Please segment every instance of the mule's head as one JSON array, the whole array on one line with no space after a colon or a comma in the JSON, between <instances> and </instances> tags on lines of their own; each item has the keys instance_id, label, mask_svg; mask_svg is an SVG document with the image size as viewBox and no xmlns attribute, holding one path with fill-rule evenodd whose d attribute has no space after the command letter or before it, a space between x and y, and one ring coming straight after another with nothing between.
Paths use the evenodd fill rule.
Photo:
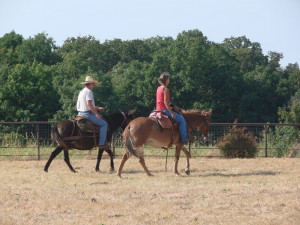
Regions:
<instances>
[{"instance_id":1,"label":"mule's head","mask_svg":"<svg viewBox=\"0 0 300 225\"><path fill-rule=\"evenodd\" d=\"M186 119L187 127L189 127L189 129L193 129L201 132L205 140L209 133L210 117L212 110L208 111L209 112L198 110L190 110L183 113Z\"/></svg>"},{"instance_id":2,"label":"mule's head","mask_svg":"<svg viewBox=\"0 0 300 225\"><path fill-rule=\"evenodd\" d=\"M126 113L120 112L123 114L124 120L121 125L120 128L121 126L122 130L125 130L126 126L134 119L134 115L137 109L138 108L134 108L134 109L128 111L128 113Z\"/></svg>"},{"instance_id":3,"label":"mule's head","mask_svg":"<svg viewBox=\"0 0 300 225\"><path fill-rule=\"evenodd\" d=\"M199 123L197 127L197 130L201 132L204 138L204 140L208 137L209 133L210 117L210 116L212 112L212 110L207 111L209 112L202 111L200 114L200 118Z\"/></svg>"}]
</instances>

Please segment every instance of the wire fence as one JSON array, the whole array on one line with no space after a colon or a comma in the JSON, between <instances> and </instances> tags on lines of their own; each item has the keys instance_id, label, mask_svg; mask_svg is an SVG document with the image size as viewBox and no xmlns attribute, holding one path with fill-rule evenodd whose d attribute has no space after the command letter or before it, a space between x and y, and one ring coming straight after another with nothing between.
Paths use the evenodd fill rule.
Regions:
<instances>
[{"instance_id":1,"label":"wire fence","mask_svg":"<svg viewBox=\"0 0 300 225\"><path fill-rule=\"evenodd\" d=\"M192 157L224 157L217 145L224 135L231 132L232 126L244 128L246 132L250 132L255 138L258 148L258 152L257 157L274 157L283 156L295 151L297 156L300 150L299 137L300 124L266 123L210 123L210 135L205 141L199 132L191 134L196 137L196 141L187 145ZM51 140L51 130L56 124L56 122L0 122L0 159L23 160L36 160L47 159L51 153L55 148L57 144ZM122 156L125 152L122 143L122 131L119 131L114 134L111 147L116 157ZM70 157L89 158L96 158L97 152L91 150L87 151L77 150L73 149L70 153ZM162 157L166 156L166 151L161 148L153 148L149 146L145 146L145 156ZM172 149L171 149L169 156L173 158Z\"/></svg>"}]
</instances>

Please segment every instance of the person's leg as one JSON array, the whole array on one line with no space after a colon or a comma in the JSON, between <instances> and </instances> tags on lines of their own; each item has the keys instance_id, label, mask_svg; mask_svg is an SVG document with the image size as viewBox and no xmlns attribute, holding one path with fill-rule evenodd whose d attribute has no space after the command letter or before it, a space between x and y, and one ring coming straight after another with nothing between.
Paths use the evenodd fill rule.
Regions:
<instances>
[{"instance_id":1,"label":"person's leg","mask_svg":"<svg viewBox=\"0 0 300 225\"><path fill-rule=\"evenodd\" d=\"M99 126L100 126L99 132L100 132L99 136L100 136L98 144L100 145L104 145L106 140L107 134L107 122L103 119L98 119L95 114L88 114L83 115L87 120Z\"/></svg>"},{"instance_id":2,"label":"person's leg","mask_svg":"<svg viewBox=\"0 0 300 225\"><path fill-rule=\"evenodd\" d=\"M99 119L101 125L100 126L100 130L99 128L100 134L99 141L99 145L104 145L106 140L107 134L107 126L108 126L106 121L105 120L101 118L100 121Z\"/></svg>"},{"instance_id":3,"label":"person's leg","mask_svg":"<svg viewBox=\"0 0 300 225\"><path fill-rule=\"evenodd\" d=\"M176 116L176 117L175 121L179 123L179 129L182 143L183 142L184 142L188 141L187 128L185 119L179 114L174 112L174 113Z\"/></svg>"},{"instance_id":4,"label":"person's leg","mask_svg":"<svg viewBox=\"0 0 300 225\"><path fill-rule=\"evenodd\" d=\"M173 112L176 116L176 117L175 121L179 123L179 129L180 133L181 141L184 142L188 140L187 129L185 119L179 114L175 112ZM162 110L168 117L172 118L172 117L169 111L167 110Z\"/></svg>"}]
</instances>

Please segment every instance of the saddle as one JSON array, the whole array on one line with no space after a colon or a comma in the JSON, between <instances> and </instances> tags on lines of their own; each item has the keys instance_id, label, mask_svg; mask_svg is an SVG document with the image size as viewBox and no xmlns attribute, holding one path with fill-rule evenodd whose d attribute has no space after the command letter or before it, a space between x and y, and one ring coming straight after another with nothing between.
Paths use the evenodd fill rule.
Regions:
<instances>
[{"instance_id":1,"label":"saddle","mask_svg":"<svg viewBox=\"0 0 300 225\"><path fill-rule=\"evenodd\" d=\"M161 129L164 128L168 129L172 129L173 125L170 119L165 113L161 111L156 111L156 110L152 112L149 116L149 118L156 120L159 125ZM176 123L175 121L174 123Z\"/></svg>"},{"instance_id":2,"label":"saddle","mask_svg":"<svg viewBox=\"0 0 300 225\"><path fill-rule=\"evenodd\" d=\"M92 123L86 119L82 116L81 115L77 115L75 119L76 122L78 127L79 127L81 131L91 133L95 133L93 132L98 133L99 131L99 126L95 124Z\"/></svg>"},{"instance_id":3,"label":"saddle","mask_svg":"<svg viewBox=\"0 0 300 225\"><path fill-rule=\"evenodd\" d=\"M90 122L82 116L81 115L77 115L75 119L71 120L73 123L73 128L72 133L70 137L64 137L63 139L67 141L82 140L83 137L89 137L93 138L94 142L94 146L97 146L97 138L99 131L99 126L94 124ZM79 135L80 136L73 136L75 129L76 123L80 130ZM81 134L85 132L90 134L88 136Z\"/></svg>"},{"instance_id":4,"label":"saddle","mask_svg":"<svg viewBox=\"0 0 300 225\"><path fill-rule=\"evenodd\" d=\"M173 119L171 120L164 112L155 110L149 115L149 119L150 118L156 121L162 132L164 128L165 129L171 129L171 140L168 146L168 148L172 147L175 136L175 134L174 130L178 130L179 124L175 121Z\"/></svg>"}]
</instances>

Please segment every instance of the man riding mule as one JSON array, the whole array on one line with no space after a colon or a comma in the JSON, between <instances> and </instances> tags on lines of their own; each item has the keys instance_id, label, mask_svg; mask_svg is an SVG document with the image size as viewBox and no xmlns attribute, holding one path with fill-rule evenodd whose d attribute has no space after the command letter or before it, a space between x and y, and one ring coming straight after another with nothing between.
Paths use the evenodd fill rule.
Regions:
<instances>
[{"instance_id":1,"label":"man riding mule","mask_svg":"<svg viewBox=\"0 0 300 225\"><path fill-rule=\"evenodd\" d=\"M95 104L92 90L93 90L94 86L97 86L99 82L88 75L83 83L82 81L81 84L83 84L86 86L80 92L78 96L77 105L77 107L78 115L82 116L88 120L89 121L99 126L100 127L99 132L100 133L99 138L98 147L102 148L106 148L109 147L105 144L107 133L107 122L101 118L101 116L97 111L97 110L102 111L104 111L104 108L95 106Z\"/></svg>"},{"instance_id":2,"label":"man riding mule","mask_svg":"<svg viewBox=\"0 0 300 225\"><path fill-rule=\"evenodd\" d=\"M159 81L162 86L158 87L157 92L157 110L164 113L172 118L179 123L179 128L175 126L170 129L159 126L156 120L148 117L139 117L130 122L123 132L123 141L126 152L123 156L117 175L121 178L121 173L125 163L132 154L139 158L140 163L149 177L152 175L147 168L145 164L143 146L145 144L158 148L169 148L172 144L176 145L175 162L174 173L179 175L178 168L178 162L181 150L182 149L186 155L187 161L187 165L186 174L189 174L189 159L190 155L183 145L188 141L188 132L197 130L201 132L204 137L208 136L209 128L209 118L212 111L207 112L199 110L192 110L184 111L180 114L173 111L170 106L170 94L167 87L170 81L169 77L170 77L169 73L162 73L159 79Z\"/></svg>"},{"instance_id":3,"label":"man riding mule","mask_svg":"<svg viewBox=\"0 0 300 225\"><path fill-rule=\"evenodd\" d=\"M68 120L58 123L51 131L51 137L58 145L54 151L51 154L44 168L44 171L48 172L48 168L55 157L63 150L64 152L64 160L72 172L76 172L70 163L69 154L69 149L89 150L95 147L99 148L96 167L96 171L99 171L99 164L104 150L109 154L111 162L111 171L114 171L113 154L106 142L110 142L112 138L112 134L119 128L125 129L125 128L132 119L134 112L135 114L136 109L131 110L127 113L122 112L110 115L103 116L103 118L99 115L96 109L103 111L104 108L95 106L94 99L91 91L98 82L91 77L87 76L85 82L81 82L87 86L79 93L77 104L77 108L80 119L72 120ZM100 126L100 128L95 125L96 124ZM109 128L107 133L107 127Z\"/></svg>"}]
</instances>

